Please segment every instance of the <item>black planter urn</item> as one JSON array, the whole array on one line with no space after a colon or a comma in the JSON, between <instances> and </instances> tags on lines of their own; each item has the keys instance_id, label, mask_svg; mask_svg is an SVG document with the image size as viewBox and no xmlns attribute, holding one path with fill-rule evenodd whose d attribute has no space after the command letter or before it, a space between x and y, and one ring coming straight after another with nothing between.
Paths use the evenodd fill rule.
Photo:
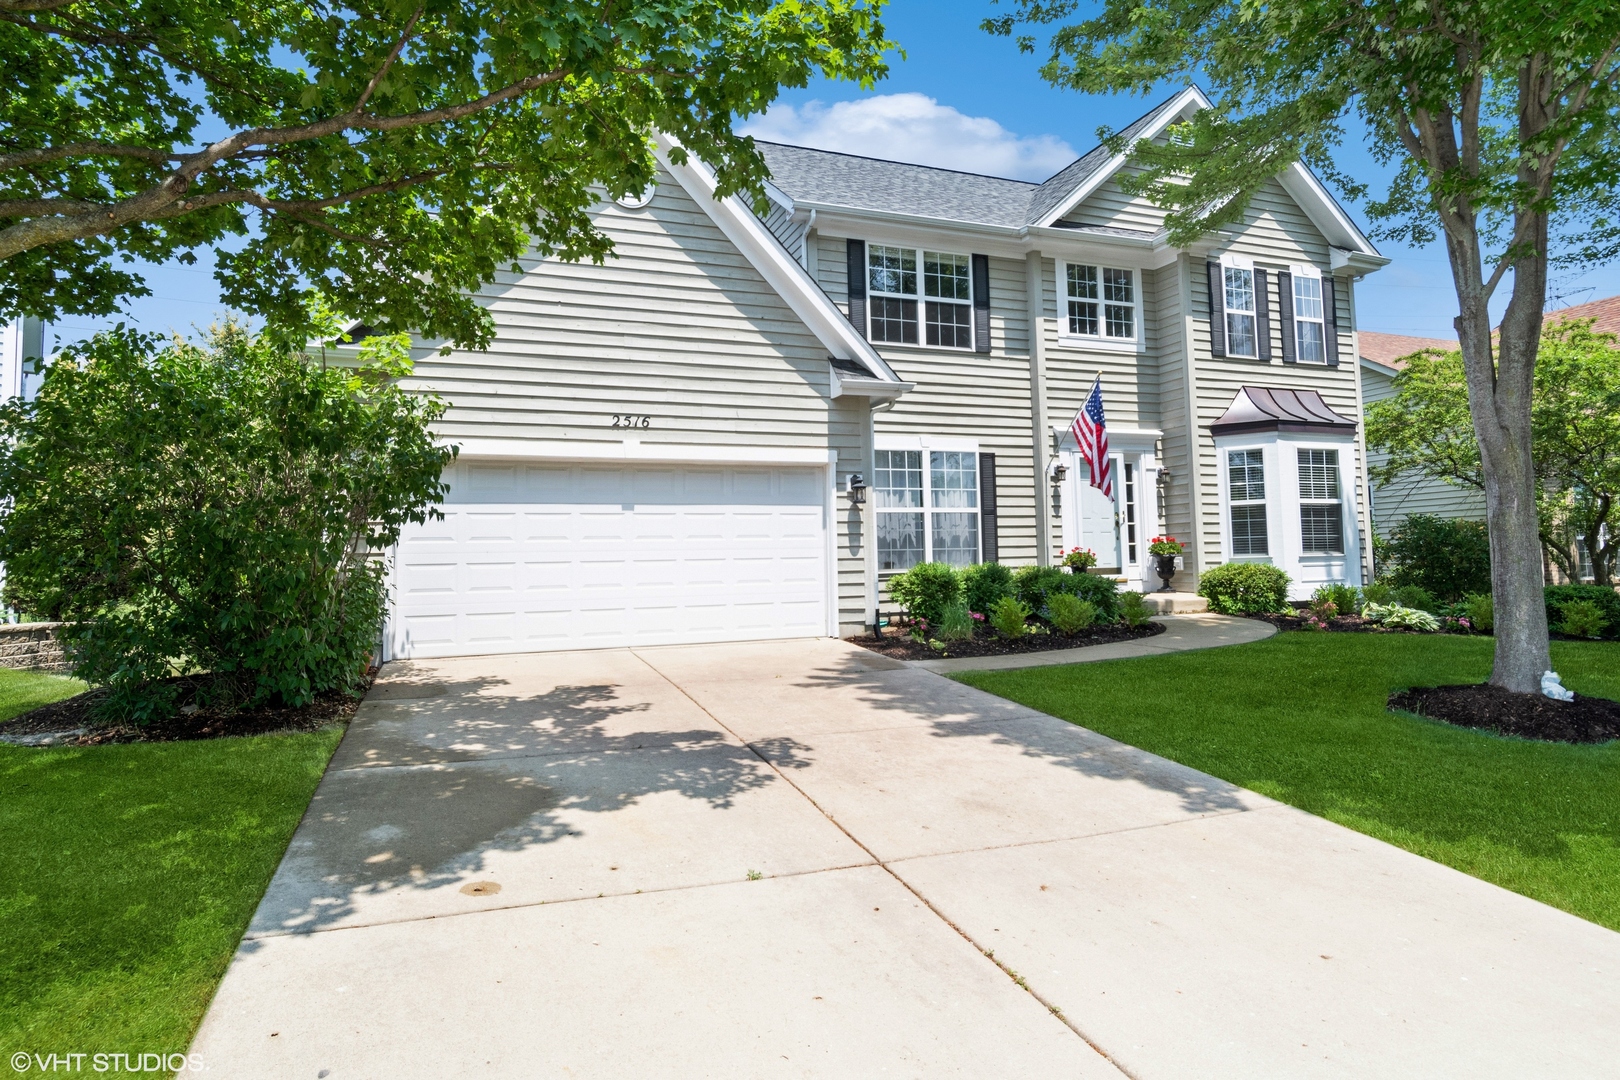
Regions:
<instances>
[{"instance_id":1,"label":"black planter urn","mask_svg":"<svg viewBox=\"0 0 1620 1080\"><path fill-rule=\"evenodd\" d=\"M1176 556L1168 554L1153 556L1155 573L1161 579L1162 585L1158 592L1168 592L1172 591L1170 583L1176 572Z\"/></svg>"}]
</instances>

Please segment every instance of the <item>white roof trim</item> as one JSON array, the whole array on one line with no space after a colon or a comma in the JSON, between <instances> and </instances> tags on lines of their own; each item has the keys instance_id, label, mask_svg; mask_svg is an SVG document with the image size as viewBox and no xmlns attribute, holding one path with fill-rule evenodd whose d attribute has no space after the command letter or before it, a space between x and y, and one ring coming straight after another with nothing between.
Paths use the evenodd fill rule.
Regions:
<instances>
[{"instance_id":1,"label":"white roof trim","mask_svg":"<svg viewBox=\"0 0 1620 1080\"><path fill-rule=\"evenodd\" d=\"M1129 158L1128 148L1125 153L1116 155L1105 165L1094 173L1041 220L1036 223L1037 227L1050 227L1066 216L1117 172ZM1138 136L1138 140L1156 138L1174 121L1184 116L1190 108L1202 109L1210 107L1211 103L1197 86L1188 86L1170 102L1170 106L1157 121Z\"/></svg>"},{"instance_id":2,"label":"white roof trim","mask_svg":"<svg viewBox=\"0 0 1620 1080\"><path fill-rule=\"evenodd\" d=\"M759 219L735 196L716 199L717 182L711 171L691 155L685 165L677 165L669 158L669 150L678 145L674 138L661 132L654 134L654 152L663 165L799 317L835 358L859 362L872 372L875 379L899 385L903 381L863 337L803 266L793 259Z\"/></svg>"},{"instance_id":3,"label":"white roof trim","mask_svg":"<svg viewBox=\"0 0 1620 1080\"><path fill-rule=\"evenodd\" d=\"M1301 162L1296 161L1277 178L1284 188L1333 246L1387 262L1364 234L1345 213L1315 175Z\"/></svg>"}]
</instances>

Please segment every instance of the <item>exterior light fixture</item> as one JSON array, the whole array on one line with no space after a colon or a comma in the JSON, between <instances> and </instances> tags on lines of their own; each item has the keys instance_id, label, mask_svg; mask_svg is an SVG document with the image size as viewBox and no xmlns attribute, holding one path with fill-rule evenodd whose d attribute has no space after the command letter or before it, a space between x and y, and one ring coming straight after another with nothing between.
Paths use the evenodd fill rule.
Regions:
<instances>
[{"instance_id":1,"label":"exterior light fixture","mask_svg":"<svg viewBox=\"0 0 1620 1080\"><path fill-rule=\"evenodd\" d=\"M861 473L853 473L848 476L846 483L846 489L854 506L863 506L866 501L867 484Z\"/></svg>"},{"instance_id":2,"label":"exterior light fixture","mask_svg":"<svg viewBox=\"0 0 1620 1080\"><path fill-rule=\"evenodd\" d=\"M1057 464L1052 472L1052 483L1059 484L1065 481L1067 473L1066 465L1061 464Z\"/></svg>"}]
</instances>

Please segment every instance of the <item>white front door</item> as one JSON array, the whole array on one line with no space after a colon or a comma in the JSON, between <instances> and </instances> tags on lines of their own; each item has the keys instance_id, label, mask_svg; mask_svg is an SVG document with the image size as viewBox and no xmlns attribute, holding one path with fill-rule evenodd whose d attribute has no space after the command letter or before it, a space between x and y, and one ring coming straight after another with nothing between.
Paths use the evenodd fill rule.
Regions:
<instances>
[{"instance_id":1,"label":"white front door","mask_svg":"<svg viewBox=\"0 0 1620 1080\"><path fill-rule=\"evenodd\" d=\"M406 528L397 550L390 656L408 658L827 635L828 625L827 477L823 468L599 464L473 460L453 465L443 520Z\"/></svg>"},{"instance_id":2,"label":"white front door","mask_svg":"<svg viewBox=\"0 0 1620 1080\"><path fill-rule=\"evenodd\" d=\"M1116 498L1105 496L1101 489L1092 486L1089 466L1081 459L1076 477L1075 490L1078 510L1079 546L1089 548L1096 553L1099 568L1117 568L1121 567L1116 510L1116 500L1120 483L1119 462L1115 459L1113 483Z\"/></svg>"}]
</instances>

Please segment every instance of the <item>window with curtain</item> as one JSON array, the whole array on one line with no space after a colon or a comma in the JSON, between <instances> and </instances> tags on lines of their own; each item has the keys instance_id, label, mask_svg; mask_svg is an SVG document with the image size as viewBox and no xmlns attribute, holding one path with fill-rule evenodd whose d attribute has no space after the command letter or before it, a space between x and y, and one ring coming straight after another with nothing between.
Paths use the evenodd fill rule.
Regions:
<instances>
[{"instance_id":1,"label":"window with curtain","mask_svg":"<svg viewBox=\"0 0 1620 1080\"><path fill-rule=\"evenodd\" d=\"M1303 362L1326 363L1323 288L1322 278L1296 274L1293 277L1294 303L1294 323L1298 361Z\"/></svg>"},{"instance_id":2,"label":"window with curtain","mask_svg":"<svg viewBox=\"0 0 1620 1080\"><path fill-rule=\"evenodd\" d=\"M967 566L980 560L980 510L977 453L968 451L877 450L875 454L873 491L877 518L877 551L880 572L899 572L927 560Z\"/></svg>"},{"instance_id":3,"label":"window with curtain","mask_svg":"<svg viewBox=\"0 0 1620 1080\"><path fill-rule=\"evenodd\" d=\"M1224 269L1227 351L1229 356L1254 358L1258 356L1258 337L1256 327L1256 296L1253 269L1227 266Z\"/></svg>"},{"instance_id":4,"label":"window with curtain","mask_svg":"<svg viewBox=\"0 0 1620 1080\"><path fill-rule=\"evenodd\" d=\"M1342 503L1337 450L1300 448L1298 456L1302 549L1305 553L1342 554L1344 550L1343 507Z\"/></svg>"},{"instance_id":5,"label":"window with curtain","mask_svg":"<svg viewBox=\"0 0 1620 1080\"><path fill-rule=\"evenodd\" d=\"M1255 449L1228 451L1228 492L1233 556L1264 556L1269 554L1263 451Z\"/></svg>"},{"instance_id":6,"label":"window with curtain","mask_svg":"<svg viewBox=\"0 0 1620 1080\"><path fill-rule=\"evenodd\" d=\"M868 304L871 341L965 349L973 349L971 256L873 244L868 246Z\"/></svg>"}]
</instances>

